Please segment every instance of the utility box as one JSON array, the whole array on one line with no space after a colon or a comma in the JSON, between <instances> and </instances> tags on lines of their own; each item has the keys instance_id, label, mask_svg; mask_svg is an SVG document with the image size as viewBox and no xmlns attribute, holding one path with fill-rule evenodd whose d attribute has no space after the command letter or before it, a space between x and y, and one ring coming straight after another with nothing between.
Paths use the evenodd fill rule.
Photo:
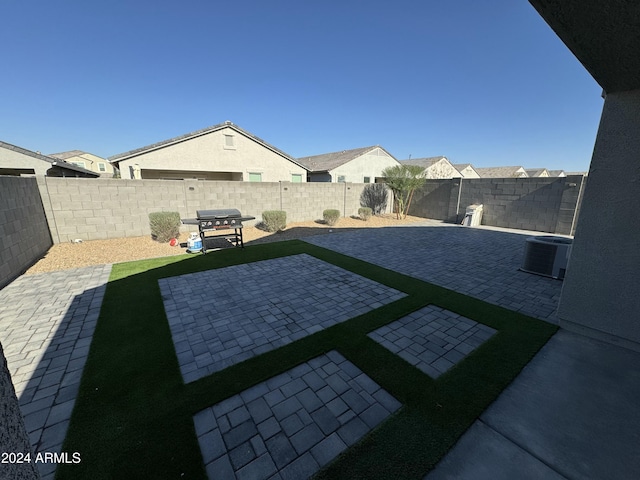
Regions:
<instances>
[{"instance_id":1,"label":"utility box","mask_svg":"<svg viewBox=\"0 0 640 480\"><path fill-rule=\"evenodd\" d=\"M482 216L483 212L483 204L474 204L467 207L465 215L461 225L468 226L477 226L481 225Z\"/></svg>"}]
</instances>

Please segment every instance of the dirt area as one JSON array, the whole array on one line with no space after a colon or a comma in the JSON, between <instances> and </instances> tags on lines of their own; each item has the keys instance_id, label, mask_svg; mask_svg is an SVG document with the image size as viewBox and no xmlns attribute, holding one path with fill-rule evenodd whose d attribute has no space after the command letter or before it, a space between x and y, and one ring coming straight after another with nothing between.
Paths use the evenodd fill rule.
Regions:
<instances>
[{"instance_id":1,"label":"dirt area","mask_svg":"<svg viewBox=\"0 0 640 480\"><path fill-rule=\"evenodd\" d=\"M52 246L42 259L32 266L25 274L32 274L89 266L184 254L187 248L179 246L172 247L167 243L159 243L146 236L101 240L85 241L81 243L65 243ZM373 216L368 222L357 218L341 218L335 226L329 226L317 221L312 221L288 224L286 230L275 233L270 233L255 227L244 227L243 234L245 246L255 244L303 238L308 236L339 232L362 228L375 228L400 225L425 220L419 217L408 217L402 220L397 220L394 215ZM188 233L182 233L179 239L179 243L186 244Z\"/></svg>"}]
</instances>

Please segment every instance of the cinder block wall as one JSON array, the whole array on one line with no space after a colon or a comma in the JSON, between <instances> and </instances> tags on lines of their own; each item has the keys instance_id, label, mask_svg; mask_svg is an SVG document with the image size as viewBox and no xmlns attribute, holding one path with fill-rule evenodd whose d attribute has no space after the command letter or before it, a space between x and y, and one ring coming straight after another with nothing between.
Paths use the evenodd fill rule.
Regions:
<instances>
[{"instance_id":1,"label":"cinder block wall","mask_svg":"<svg viewBox=\"0 0 640 480\"><path fill-rule=\"evenodd\" d=\"M40 188L54 244L76 239L89 240L150 235L148 213L160 211L178 211L182 218L193 218L199 209L214 209L237 208L245 215L256 217L256 221L248 224L258 223L264 210L285 210L288 223L320 219L324 209L339 209L344 216L356 215L360 204L360 194L366 185L343 183L262 183L189 180L182 181L102 179L96 180L41 177ZM196 230L193 226L182 226L183 231Z\"/></svg>"},{"instance_id":2,"label":"cinder block wall","mask_svg":"<svg viewBox=\"0 0 640 480\"><path fill-rule=\"evenodd\" d=\"M474 204L483 204L482 225L538 231L562 234L573 234L575 229L574 215L579 208L583 189L584 177L578 175L558 178L451 179L441 180L428 180L424 187L415 193L410 211L411 215L436 219L452 222L460 222L464 216L467 206Z\"/></svg>"},{"instance_id":3,"label":"cinder block wall","mask_svg":"<svg viewBox=\"0 0 640 480\"><path fill-rule=\"evenodd\" d=\"M29 177L0 176L0 289L6 285L41 257L53 243L48 228L36 178Z\"/></svg>"}]
</instances>

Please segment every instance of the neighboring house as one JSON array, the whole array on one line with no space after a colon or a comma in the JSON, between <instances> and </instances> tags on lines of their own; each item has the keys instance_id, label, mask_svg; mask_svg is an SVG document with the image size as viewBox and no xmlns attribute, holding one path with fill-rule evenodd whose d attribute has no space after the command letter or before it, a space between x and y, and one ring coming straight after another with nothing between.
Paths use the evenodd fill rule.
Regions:
<instances>
[{"instance_id":1,"label":"neighboring house","mask_svg":"<svg viewBox=\"0 0 640 480\"><path fill-rule=\"evenodd\" d=\"M436 156L438 157L416 158L417 159L402 160L400 163L410 165L416 165L425 168L425 178L432 179L442 179L459 178L463 175L450 163L446 157L442 156Z\"/></svg>"},{"instance_id":2,"label":"neighboring house","mask_svg":"<svg viewBox=\"0 0 640 480\"><path fill-rule=\"evenodd\" d=\"M122 179L194 179L236 181L275 182L281 181L300 182L306 181L307 170L292 157L250 133L227 121L220 124L110 157L109 161L118 166Z\"/></svg>"},{"instance_id":3,"label":"neighboring house","mask_svg":"<svg viewBox=\"0 0 640 480\"><path fill-rule=\"evenodd\" d=\"M59 159L97 173L106 178L112 178L114 173L114 166L106 159L90 153L78 150L74 150L72 151L50 154L48 156Z\"/></svg>"},{"instance_id":4,"label":"neighboring house","mask_svg":"<svg viewBox=\"0 0 640 480\"><path fill-rule=\"evenodd\" d=\"M565 174L564 170L549 170L549 176L554 177L566 177L566 172Z\"/></svg>"},{"instance_id":5,"label":"neighboring house","mask_svg":"<svg viewBox=\"0 0 640 480\"><path fill-rule=\"evenodd\" d=\"M551 176L549 172L546 168L537 168L535 169L527 169L525 170L528 176L531 177L549 177Z\"/></svg>"},{"instance_id":6,"label":"neighboring house","mask_svg":"<svg viewBox=\"0 0 640 480\"><path fill-rule=\"evenodd\" d=\"M519 178L528 177L528 175L524 168L520 166L507 166L503 167L497 167L477 168L475 169L481 178Z\"/></svg>"},{"instance_id":7,"label":"neighboring house","mask_svg":"<svg viewBox=\"0 0 640 480\"><path fill-rule=\"evenodd\" d=\"M56 158L54 158L0 141L0 175L24 176L37 175L56 177L78 177L95 178L99 176L98 174Z\"/></svg>"},{"instance_id":8,"label":"neighboring house","mask_svg":"<svg viewBox=\"0 0 640 480\"><path fill-rule=\"evenodd\" d=\"M307 157L297 159L308 171L308 182L341 182L364 183L376 183L382 181L382 171L388 167L396 166L400 163L381 146L371 146Z\"/></svg>"},{"instance_id":9,"label":"neighboring house","mask_svg":"<svg viewBox=\"0 0 640 480\"><path fill-rule=\"evenodd\" d=\"M480 176L472 164L453 164L454 168L459 171L463 178L480 178Z\"/></svg>"}]
</instances>

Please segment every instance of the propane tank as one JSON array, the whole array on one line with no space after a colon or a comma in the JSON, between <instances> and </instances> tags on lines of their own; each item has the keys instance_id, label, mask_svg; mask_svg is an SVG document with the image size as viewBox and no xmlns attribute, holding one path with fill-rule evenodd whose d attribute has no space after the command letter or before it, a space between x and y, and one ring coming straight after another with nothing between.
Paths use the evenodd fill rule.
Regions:
<instances>
[{"instance_id":1,"label":"propane tank","mask_svg":"<svg viewBox=\"0 0 640 480\"><path fill-rule=\"evenodd\" d=\"M187 240L187 253L199 253L202 249L202 240L199 235L200 234L195 233L191 233L189 238Z\"/></svg>"}]
</instances>

